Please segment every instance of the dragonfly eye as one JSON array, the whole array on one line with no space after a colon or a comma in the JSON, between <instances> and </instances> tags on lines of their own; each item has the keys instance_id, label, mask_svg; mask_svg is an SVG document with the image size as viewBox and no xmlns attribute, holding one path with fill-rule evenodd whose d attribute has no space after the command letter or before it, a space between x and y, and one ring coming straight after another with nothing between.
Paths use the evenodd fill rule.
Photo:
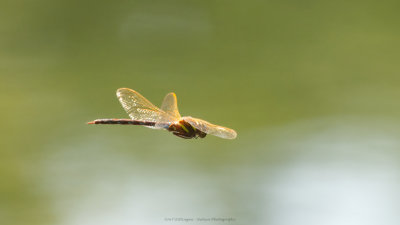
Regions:
<instances>
[{"instance_id":1,"label":"dragonfly eye","mask_svg":"<svg viewBox=\"0 0 400 225\"><path fill-rule=\"evenodd\" d=\"M207 134L203 132L199 132L198 135L200 138L205 138Z\"/></svg>"}]
</instances>

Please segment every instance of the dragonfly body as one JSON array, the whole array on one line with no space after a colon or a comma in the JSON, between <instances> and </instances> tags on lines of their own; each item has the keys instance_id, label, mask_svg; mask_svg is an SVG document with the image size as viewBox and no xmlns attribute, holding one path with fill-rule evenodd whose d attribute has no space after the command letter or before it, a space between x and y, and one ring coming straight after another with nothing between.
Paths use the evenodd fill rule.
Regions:
<instances>
[{"instance_id":1,"label":"dragonfly body","mask_svg":"<svg viewBox=\"0 0 400 225\"><path fill-rule=\"evenodd\" d=\"M207 134L195 128L187 122L184 120L178 121L180 122L169 124L165 124L164 128L171 132L175 135L182 138L189 139L196 138L201 137L199 138L204 138ZM153 127L157 124L154 122L141 121L126 119L98 119L88 123L89 124L107 124L128 125L141 125L151 127Z\"/></svg>"},{"instance_id":2,"label":"dragonfly body","mask_svg":"<svg viewBox=\"0 0 400 225\"><path fill-rule=\"evenodd\" d=\"M127 88L121 88L117 90L117 96L123 107L132 119L98 119L87 123L90 124L107 124L130 125L140 125L157 129L165 129L171 132L176 136L187 139L198 138L204 138L208 133L222 138L231 139L236 138L236 133L234 130L224 127L212 124L203 120L190 117L181 117L178 110L176 96L174 93L170 93L165 97L160 110L137 92Z\"/></svg>"}]
</instances>

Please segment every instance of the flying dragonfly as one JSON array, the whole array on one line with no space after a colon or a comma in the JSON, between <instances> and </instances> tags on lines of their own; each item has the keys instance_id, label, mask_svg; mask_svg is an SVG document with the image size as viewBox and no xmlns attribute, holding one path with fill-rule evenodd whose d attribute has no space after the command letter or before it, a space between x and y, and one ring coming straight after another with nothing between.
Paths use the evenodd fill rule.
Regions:
<instances>
[{"instance_id":1,"label":"flying dragonfly","mask_svg":"<svg viewBox=\"0 0 400 225\"><path fill-rule=\"evenodd\" d=\"M206 121L188 116L184 117L181 117L177 105L177 96L172 92L167 94L164 99L160 108L157 107L136 91L128 88L121 88L117 90L116 94L122 106L128 114L131 119L97 119L87 123L90 124L108 124L131 125L140 125L156 129L165 129L170 132L179 137L187 139L198 138L203 138L208 134L227 139L236 139L237 133L232 129L212 124Z\"/></svg>"}]
</instances>

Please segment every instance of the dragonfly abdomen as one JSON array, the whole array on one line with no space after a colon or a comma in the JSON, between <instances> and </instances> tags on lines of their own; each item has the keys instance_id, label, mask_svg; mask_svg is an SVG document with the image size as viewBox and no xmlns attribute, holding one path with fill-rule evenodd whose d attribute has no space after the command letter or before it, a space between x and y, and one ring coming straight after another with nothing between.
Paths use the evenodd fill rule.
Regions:
<instances>
[{"instance_id":1,"label":"dragonfly abdomen","mask_svg":"<svg viewBox=\"0 0 400 225\"><path fill-rule=\"evenodd\" d=\"M87 123L90 124L110 124L127 125L138 125L151 126L155 126L155 122L146 121L142 121L126 119L99 119L92 121Z\"/></svg>"}]
</instances>

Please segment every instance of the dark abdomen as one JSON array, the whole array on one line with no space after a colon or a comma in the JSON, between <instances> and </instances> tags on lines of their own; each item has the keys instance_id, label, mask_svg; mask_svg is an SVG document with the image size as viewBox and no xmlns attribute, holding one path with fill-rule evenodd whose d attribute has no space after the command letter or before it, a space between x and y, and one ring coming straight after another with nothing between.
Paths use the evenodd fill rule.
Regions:
<instances>
[{"instance_id":1,"label":"dark abdomen","mask_svg":"<svg viewBox=\"0 0 400 225\"><path fill-rule=\"evenodd\" d=\"M98 119L87 123L90 124L111 124L128 125L138 125L151 126L155 126L155 122L141 121L126 119Z\"/></svg>"}]
</instances>

